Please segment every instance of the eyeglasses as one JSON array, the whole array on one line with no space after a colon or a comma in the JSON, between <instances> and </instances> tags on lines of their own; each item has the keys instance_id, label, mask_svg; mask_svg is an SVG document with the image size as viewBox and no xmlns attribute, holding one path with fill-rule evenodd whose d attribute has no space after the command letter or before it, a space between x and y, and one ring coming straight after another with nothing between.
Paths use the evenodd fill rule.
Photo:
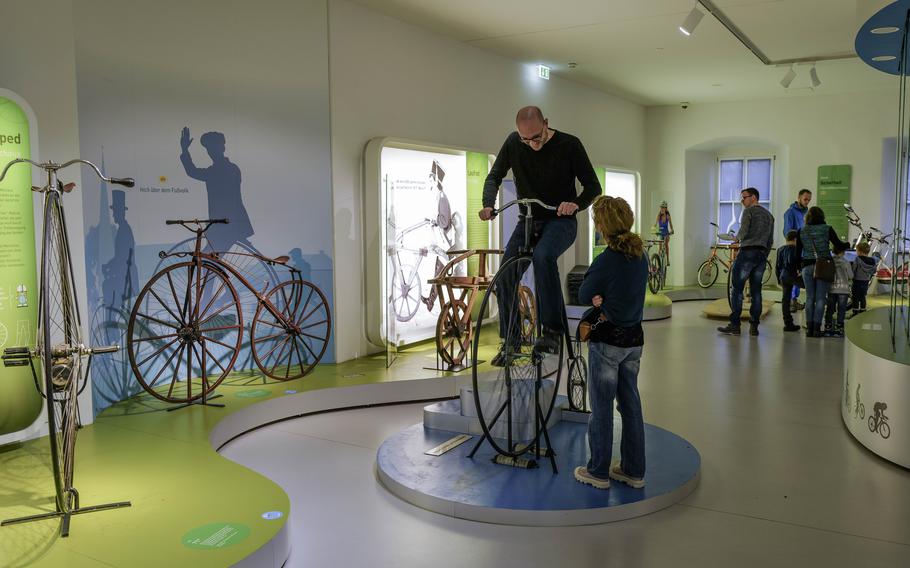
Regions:
<instances>
[{"instance_id":1,"label":"eyeglasses","mask_svg":"<svg viewBox=\"0 0 910 568\"><path fill-rule=\"evenodd\" d=\"M749 199L755 197L747 193L747 195L741 197L740 201L743 202Z\"/></svg>"},{"instance_id":2,"label":"eyeglasses","mask_svg":"<svg viewBox=\"0 0 910 568\"><path fill-rule=\"evenodd\" d=\"M537 134L529 138L525 138L519 135L521 141L526 144L541 144L544 140L543 138L547 130L546 124L543 129Z\"/></svg>"}]
</instances>

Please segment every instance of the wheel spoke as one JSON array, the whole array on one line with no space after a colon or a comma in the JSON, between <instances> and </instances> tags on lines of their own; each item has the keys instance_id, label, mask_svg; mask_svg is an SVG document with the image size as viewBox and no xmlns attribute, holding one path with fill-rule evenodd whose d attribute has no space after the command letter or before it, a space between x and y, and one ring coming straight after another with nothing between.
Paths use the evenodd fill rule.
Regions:
<instances>
[{"instance_id":1,"label":"wheel spoke","mask_svg":"<svg viewBox=\"0 0 910 568\"><path fill-rule=\"evenodd\" d=\"M176 338L178 334L174 333L175 334L169 334L157 336L147 337L142 338L134 340L135 343L139 343L169 338Z\"/></svg>"},{"instance_id":2,"label":"wheel spoke","mask_svg":"<svg viewBox=\"0 0 910 568\"><path fill-rule=\"evenodd\" d=\"M137 368L140 367L154 357L155 357L161 353L170 346L174 344L178 339L174 339L163 346L141 361L137 364Z\"/></svg>"},{"instance_id":3,"label":"wheel spoke","mask_svg":"<svg viewBox=\"0 0 910 568\"><path fill-rule=\"evenodd\" d=\"M170 308L160 297L155 291L153 287L148 290L158 301L159 303L174 319L182 324L184 323L182 319L173 312Z\"/></svg>"},{"instance_id":4,"label":"wheel spoke","mask_svg":"<svg viewBox=\"0 0 910 568\"><path fill-rule=\"evenodd\" d=\"M168 322L167 322L146 314L137 311L137 315L144 318L176 330L180 327Z\"/></svg>"}]
</instances>

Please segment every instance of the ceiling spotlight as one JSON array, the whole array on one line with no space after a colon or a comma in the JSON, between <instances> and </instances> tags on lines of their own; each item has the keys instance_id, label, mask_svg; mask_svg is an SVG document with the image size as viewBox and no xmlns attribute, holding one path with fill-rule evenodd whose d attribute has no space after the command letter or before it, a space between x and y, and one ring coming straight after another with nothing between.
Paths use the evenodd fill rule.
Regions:
<instances>
[{"instance_id":1,"label":"ceiling spotlight","mask_svg":"<svg viewBox=\"0 0 910 568\"><path fill-rule=\"evenodd\" d=\"M812 87L815 88L819 87L822 84L818 76L816 68L814 62L809 74Z\"/></svg>"},{"instance_id":2,"label":"ceiling spotlight","mask_svg":"<svg viewBox=\"0 0 910 568\"><path fill-rule=\"evenodd\" d=\"M696 4L686 18L681 26L679 26L679 30L686 36L690 36L705 14L698 10L696 2Z\"/></svg>"},{"instance_id":3,"label":"ceiling spotlight","mask_svg":"<svg viewBox=\"0 0 910 568\"><path fill-rule=\"evenodd\" d=\"M788 88L797 75L792 65L791 65L789 69L782 79L781 79L780 83L784 88Z\"/></svg>"}]
</instances>

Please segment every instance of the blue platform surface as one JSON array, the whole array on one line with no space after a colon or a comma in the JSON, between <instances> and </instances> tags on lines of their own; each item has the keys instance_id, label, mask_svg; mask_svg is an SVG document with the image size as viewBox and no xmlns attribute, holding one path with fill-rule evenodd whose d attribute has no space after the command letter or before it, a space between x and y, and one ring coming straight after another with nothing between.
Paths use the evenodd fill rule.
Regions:
<instances>
[{"instance_id":1,"label":"blue platform surface","mask_svg":"<svg viewBox=\"0 0 910 568\"><path fill-rule=\"evenodd\" d=\"M387 439L378 450L377 465L380 479L393 493L416 505L446 514L482 521L534 525L568 525L615 521L649 513L668 506L684 498L696 485L700 467L700 457L696 449L684 439L664 429L645 424L647 472L645 489L634 489L614 480L608 490L597 489L574 480L573 469L587 462L586 424L564 421L551 428L550 437L557 454L558 475L554 475L548 458L541 457L537 469L525 469L494 464L495 451L485 442L473 459L467 457L479 438L475 437L439 457L425 455L425 451L450 439L459 433L426 428L421 424L413 425ZM614 459L619 459L620 423L617 419L614 431ZM550 513L535 519L537 513Z\"/></svg>"}]
</instances>

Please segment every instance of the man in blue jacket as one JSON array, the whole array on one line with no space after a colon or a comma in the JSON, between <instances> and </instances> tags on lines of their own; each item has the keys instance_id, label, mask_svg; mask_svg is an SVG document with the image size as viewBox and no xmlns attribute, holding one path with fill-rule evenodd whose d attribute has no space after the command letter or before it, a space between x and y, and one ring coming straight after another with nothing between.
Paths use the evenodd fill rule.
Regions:
<instances>
[{"instance_id":1,"label":"man in blue jacket","mask_svg":"<svg viewBox=\"0 0 910 568\"><path fill-rule=\"evenodd\" d=\"M800 190L796 201L792 203L784 215L784 224L783 233L785 237L792 231L798 231L805 225L805 216L808 210L809 203L811 202L812 194L810 190L804 188ZM790 305L791 313L803 307L798 301L800 286L793 286L792 297L792 301Z\"/></svg>"}]
</instances>

